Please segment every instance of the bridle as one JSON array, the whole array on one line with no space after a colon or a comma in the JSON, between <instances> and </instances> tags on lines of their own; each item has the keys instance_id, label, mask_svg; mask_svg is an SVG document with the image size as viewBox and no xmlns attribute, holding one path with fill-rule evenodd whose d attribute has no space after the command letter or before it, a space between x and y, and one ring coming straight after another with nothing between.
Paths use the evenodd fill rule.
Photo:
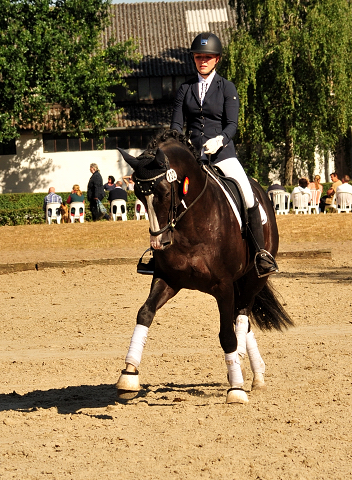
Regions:
<instances>
[{"instance_id":1,"label":"bridle","mask_svg":"<svg viewBox=\"0 0 352 480\"><path fill-rule=\"evenodd\" d=\"M208 172L206 172L205 184L201 192L191 204L187 207L183 199L179 204L176 204L176 193L175 186L176 182L180 185L182 181L178 178L176 171L172 168L166 155L165 156L165 161L166 171L151 178L147 179L142 179L135 177L136 182L144 196L148 196L152 194L158 184L165 178L171 184L171 197L170 206L168 214L168 222L164 227L157 231L152 231L149 227L149 233L153 236L157 236L169 230L172 232L175 228L177 224L181 219L189 210L203 195L206 189L208 181ZM185 209L177 216L177 210L181 204Z\"/></svg>"}]
</instances>

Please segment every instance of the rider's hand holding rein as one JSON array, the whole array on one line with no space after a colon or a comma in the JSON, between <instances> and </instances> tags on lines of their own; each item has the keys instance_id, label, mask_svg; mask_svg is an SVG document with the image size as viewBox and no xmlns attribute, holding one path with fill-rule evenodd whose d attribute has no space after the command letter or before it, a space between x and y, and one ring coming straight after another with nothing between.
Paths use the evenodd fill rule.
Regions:
<instances>
[{"instance_id":1,"label":"rider's hand holding rein","mask_svg":"<svg viewBox=\"0 0 352 480\"><path fill-rule=\"evenodd\" d=\"M223 145L223 136L220 135L216 137L208 140L203 146L204 146L204 153L207 154L215 154Z\"/></svg>"}]
</instances>

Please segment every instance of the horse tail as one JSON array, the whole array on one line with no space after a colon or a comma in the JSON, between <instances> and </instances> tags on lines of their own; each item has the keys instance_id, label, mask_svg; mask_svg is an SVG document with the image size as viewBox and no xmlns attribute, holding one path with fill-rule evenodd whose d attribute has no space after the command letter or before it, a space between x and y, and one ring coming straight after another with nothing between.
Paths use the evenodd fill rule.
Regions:
<instances>
[{"instance_id":1,"label":"horse tail","mask_svg":"<svg viewBox=\"0 0 352 480\"><path fill-rule=\"evenodd\" d=\"M256 296L250 317L261 330L270 330L275 329L281 331L284 329L294 325L293 321L288 314L279 300L276 292L271 282L267 281L263 288Z\"/></svg>"}]
</instances>

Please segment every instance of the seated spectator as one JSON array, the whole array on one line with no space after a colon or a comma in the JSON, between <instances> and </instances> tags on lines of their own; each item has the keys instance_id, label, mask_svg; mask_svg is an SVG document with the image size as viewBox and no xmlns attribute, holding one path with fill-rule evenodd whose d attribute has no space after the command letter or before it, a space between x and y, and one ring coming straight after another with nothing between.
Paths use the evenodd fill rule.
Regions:
<instances>
[{"instance_id":1,"label":"seated spectator","mask_svg":"<svg viewBox=\"0 0 352 480\"><path fill-rule=\"evenodd\" d=\"M331 205L332 201L333 198L336 192L337 187L343 184L338 178L338 175L334 172L330 174L331 182L332 180L332 185L328 190L326 195L322 197L321 197L319 206L322 213L323 211L324 213L326 206L327 206Z\"/></svg>"},{"instance_id":2,"label":"seated spectator","mask_svg":"<svg viewBox=\"0 0 352 480\"><path fill-rule=\"evenodd\" d=\"M269 192L273 190L278 190L285 191L285 189L282 185L276 183L272 184L272 185L268 187L267 192Z\"/></svg>"},{"instance_id":3,"label":"seated spectator","mask_svg":"<svg viewBox=\"0 0 352 480\"><path fill-rule=\"evenodd\" d=\"M125 175L127 176L123 176L123 181L125 182L126 186L126 190L130 191L134 191L134 183L132 179L132 175Z\"/></svg>"},{"instance_id":4,"label":"seated spectator","mask_svg":"<svg viewBox=\"0 0 352 480\"><path fill-rule=\"evenodd\" d=\"M352 185L349 184L350 180L350 178L348 175L344 175L341 180L342 182L342 184L336 188L336 193L352 193Z\"/></svg>"},{"instance_id":5,"label":"seated spectator","mask_svg":"<svg viewBox=\"0 0 352 480\"><path fill-rule=\"evenodd\" d=\"M315 175L314 180L314 181L309 183L308 186L309 189L312 190L320 190L321 194L323 191L323 187L320 182L321 178L319 175Z\"/></svg>"},{"instance_id":6,"label":"seated spectator","mask_svg":"<svg viewBox=\"0 0 352 480\"><path fill-rule=\"evenodd\" d=\"M66 203L69 204L73 202L83 202L84 204L84 196L80 189L79 185L75 184L72 189L71 193L67 199Z\"/></svg>"},{"instance_id":7,"label":"seated spectator","mask_svg":"<svg viewBox=\"0 0 352 480\"><path fill-rule=\"evenodd\" d=\"M118 199L122 199L126 201L127 203L127 193L122 187L122 183L121 181L117 181L114 187L116 187L114 189L109 191L108 201L111 203L113 200Z\"/></svg>"},{"instance_id":8,"label":"seated spectator","mask_svg":"<svg viewBox=\"0 0 352 480\"><path fill-rule=\"evenodd\" d=\"M55 188L54 187L50 187L48 191L48 195L46 197L45 195L43 206L43 211L46 212L46 205L49 203L62 203L62 198L61 196L56 194L55 192Z\"/></svg>"},{"instance_id":9,"label":"seated spectator","mask_svg":"<svg viewBox=\"0 0 352 480\"><path fill-rule=\"evenodd\" d=\"M107 191L113 190L115 187L115 178L112 176L108 176L108 181L105 185L104 183L104 189Z\"/></svg>"},{"instance_id":10,"label":"seated spectator","mask_svg":"<svg viewBox=\"0 0 352 480\"><path fill-rule=\"evenodd\" d=\"M308 181L306 178L302 178L300 179L299 180L299 185L293 189L292 193L291 194L291 199L292 199L294 194L298 193L307 194L309 195L309 202L311 199L311 190L307 187L308 185Z\"/></svg>"}]
</instances>

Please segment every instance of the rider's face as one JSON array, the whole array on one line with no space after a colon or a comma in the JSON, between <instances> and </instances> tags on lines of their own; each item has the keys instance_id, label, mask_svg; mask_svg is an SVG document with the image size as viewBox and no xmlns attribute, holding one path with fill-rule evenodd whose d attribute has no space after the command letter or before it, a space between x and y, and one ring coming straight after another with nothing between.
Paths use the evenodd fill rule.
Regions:
<instances>
[{"instance_id":1,"label":"rider's face","mask_svg":"<svg viewBox=\"0 0 352 480\"><path fill-rule=\"evenodd\" d=\"M205 78L212 72L219 60L219 55L208 54L194 53L193 57L196 65L197 70L202 77Z\"/></svg>"}]
</instances>

